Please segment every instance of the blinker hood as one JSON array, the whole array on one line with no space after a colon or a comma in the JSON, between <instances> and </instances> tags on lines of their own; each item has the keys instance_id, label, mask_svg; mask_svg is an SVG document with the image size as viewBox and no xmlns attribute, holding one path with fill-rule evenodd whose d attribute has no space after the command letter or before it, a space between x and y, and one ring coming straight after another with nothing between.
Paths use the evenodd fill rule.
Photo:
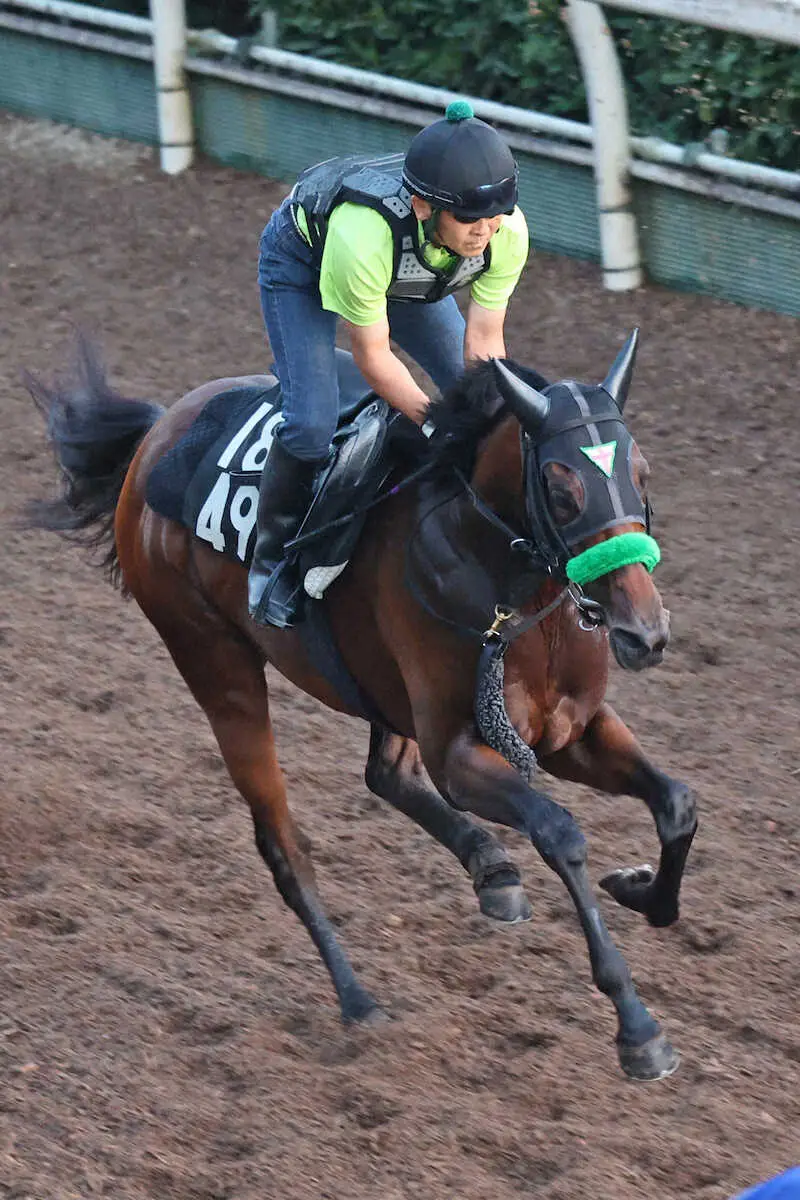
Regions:
<instances>
[{"instance_id":1,"label":"blinker hood","mask_svg":"<svg viewBox=\"0 0 800 1200\"><path fill-rule=\"evenodd\" d=\"M660 557L657 545L646 533L621 536L626 544L593 556L590 564L587 556L595 547L576 556L574 547L591 537L625 524L638 524L649 532L649 511L635 484L632 469L633 440L622 415L637 348L638 330L633 331L601 386L588 387L568 380L539 389L531 374L516 366L513 370L498 360L495 364L500 392L521 424L527 517L538 549L545 555L550 568L566 574L576 582L587 582L626 562L643 562L651 571ZM550 464L561 464L580 477L584 500L575 520L557 527L549 513L545 469ZM574 575L567 570L567 564L573 564ZM606 548L615 538L602 542ZM634 545L632 539L645 538Z\"/></svg>"},{"instance_id":2,"label":"blinker hood","mask_svg":"<svg viewBox=\"0 0 800 1200\"><path fill-rule=\"evenodd\" d=\"M573 521L560 527L560 533L570 550L577 544L598 533L622 524L639 523L643 526L647 524L645 505L633 480L632 469L633 439L618 409L602 387L580 389L572 380L552 386L546 390L550 405L547 418L534 438L525 431L531 442L530 453L541 486L544 469L550 464L561 464L578 474L583 485L584 499L581 511ZM534 485L532 462L527 471L527 486Z\"/></svg>"}]
</instances>

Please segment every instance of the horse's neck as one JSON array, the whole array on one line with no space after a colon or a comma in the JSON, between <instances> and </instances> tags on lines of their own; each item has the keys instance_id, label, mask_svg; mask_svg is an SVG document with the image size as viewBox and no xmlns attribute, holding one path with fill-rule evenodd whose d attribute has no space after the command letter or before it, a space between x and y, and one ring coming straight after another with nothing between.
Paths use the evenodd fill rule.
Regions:
<instances>
[{"instance_id":1,"label":"horse's neck","mask_svg":"<svg viewBox=\"0 0 800 1200\"><path fill-rule=\"evenodd\" d=\"M508 579L512 568L508 539L477 513L467 493L456 484L443 483L421 489L417 506L417 523L410 536L407 554L408 582L422 600L441 617L460 625L482 630L491 622L496 604L507 604Z\"/></svg>"},{"instance_id":2,"label":"horse's neck","mask_svg":"<svg viewBox=\"0 0 800 1200\"><path fill-rule=\"evenodd\" d=\"M446 480L430 488L421 490L419 506L421 519L416 548L416 557L427 584L448 607L469 605L475 616L482 620L493 613L496 604L508 604L513 572L518 565L510 548L511 536L503 532L476 508L466 490L453 484L448 497ZM524 502L522 498L522 466L518 423L510 417L499 423L479 445L471 483L484 505L514 530L524 529Z\"/></svg>"},{"instance_id":3,"label":"horse's neck","mask_svg":"<svg viewBox=\"0 0 800 1200\"><path fill-rule=\"evenodd\" d=\"M493 510L515 528L523 529L525 518L525 504L523 490L523 470L519 423L509 415L493 429L480 445L474 466L472 483L476 491Z\"/></svg>"}]
</instances>

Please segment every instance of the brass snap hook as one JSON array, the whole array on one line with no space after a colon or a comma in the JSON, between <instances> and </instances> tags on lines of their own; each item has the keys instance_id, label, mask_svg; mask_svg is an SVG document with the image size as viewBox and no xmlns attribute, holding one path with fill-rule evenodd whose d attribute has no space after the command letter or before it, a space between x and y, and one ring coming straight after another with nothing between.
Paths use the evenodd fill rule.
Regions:
<instances>
[{"instance_id":1,"label":"brass snap hook","mask_svg":"<svg viewBox=\"0 0 800 1200\"><path fill-rule=\"evenodd\" d=\"M491 626L485 632L484 636L486 639L500 636L500 632L502 625L514 615L515 610L508 606L499 604L495 606L494 615L494 619Z\"/></svg>"}]
</instances>

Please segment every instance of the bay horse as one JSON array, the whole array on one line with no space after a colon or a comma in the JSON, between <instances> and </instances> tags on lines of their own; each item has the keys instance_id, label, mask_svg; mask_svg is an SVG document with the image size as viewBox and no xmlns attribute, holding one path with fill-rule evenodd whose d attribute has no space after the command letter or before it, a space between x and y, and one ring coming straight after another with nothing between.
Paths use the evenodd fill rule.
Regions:
<instances>
[{"instance_id":1,"label":"bay horse","mask_svg":"<svg viewBox=\"0 0 800 1200\"><path fill-rule=\"evenodd\" d=\"M669 635L669 619L651 577L658 547L649 536L648 465L625 425L623 408L631 380L639 330L634 330L600 386L547 380L507 359L470 367L453 390L432 404L428 464L371 509L349 565L322 598L341 659L374 711L365 777L367 787L418 823L458 859L470 877L485 915L512 923L532 916L518 873L499 840L469 815L522 831L567 887L586 938L594 983L617 1009L617 1057L633 1080L660 1079L676 1070L679 1056L636 992L628 967L607 931L588 876L586 842L573 816L541 791L534 769L610 793L627 793L644 801L654 818L661 848L659 865L614 870L600 885L619 903L663 927L677 920L681 876L698 821L690 789L651 765L628 728L605 701L610 651L623 669L638 670L660 663ZM283 899L307 928L331 976L345 1023L381 1019L384 1013L356 976L318 896L307 840L290 815L268 707L267 662L302 690L335 710L360 716L312 660L298 630L257 626L248 616L246 572L178 522L159 515L145 500L148 476L213 398L234 387L276 385L271 375L210 380L167 408L114 393L92 349L84 342L75 382L47 385L29 376L28 387L45 416L63 483L60 498L30 506L31 524L105 550L105 567L153 624L209 722L233 782L250 807L257 845Z\"/></svg>"}]
</instances>

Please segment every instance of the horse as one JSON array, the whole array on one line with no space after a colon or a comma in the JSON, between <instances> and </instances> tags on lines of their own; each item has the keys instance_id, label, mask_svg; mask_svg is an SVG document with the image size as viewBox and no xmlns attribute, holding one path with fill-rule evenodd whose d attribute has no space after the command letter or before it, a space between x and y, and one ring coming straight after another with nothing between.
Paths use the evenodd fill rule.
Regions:
<instances>
[{"instance_id":1,"label":"horse","mask_svg":"<svg viewBox=\"0 0 800 1200\"><path fill-rule=\"evenodd\" d=\"M319 668L297 628L257 626L248 615L246 571L181 524L154 511L146 499L148 479L163 456L180 441L213 398L236 388L278 386L269 374L221 378L198 386L168 408L115 393L92 347L83 342L77 379L49 384L29 375L26 384L44 417L62 481L59 497L30 506L29 523L103 551L106 572L153 624L211 727L233 783L250 808L257 846L285 903L304 924L329 972L345 1023L388 1019L354 971L318 894L308 840L291 816L270 718L265 664L332 709L371 720L365 785L450 850L470 877L484 915L511 924L532 918L518 870L497 838L473 817L523 832L570 894L586 940L594 984L616 1008L618 1062L627 1076L639 1081L661 1079L677 1069L680 1056L637 993L628 967L606 928L587 870L587 843L572 814L542 791L537 772L643 800L653 816L660 844L659 864L613 870L599 885L617 902L660 928L678 919L681 879L698 820L691 790L650 763L633 734L605 700L611 653L622 668L637 671L659 664L669 639L669 616L650 575L659 553L649 533L648 465L623 418L639 339L634 329L601 385L549 381L509 359L472 364L452 390L432 402L422 469L394 471L367 515L349 564L320 598L342 662L369 707L366 713Z\"/></svg>"}]
</instances>

